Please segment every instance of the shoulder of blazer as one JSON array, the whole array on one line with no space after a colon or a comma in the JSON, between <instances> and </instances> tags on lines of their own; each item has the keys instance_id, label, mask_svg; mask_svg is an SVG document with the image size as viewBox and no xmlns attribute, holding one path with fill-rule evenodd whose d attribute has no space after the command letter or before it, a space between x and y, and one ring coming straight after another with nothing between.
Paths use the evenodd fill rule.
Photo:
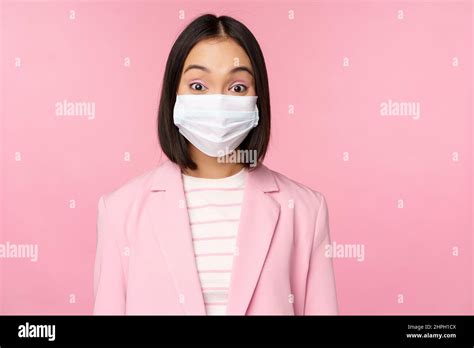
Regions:
<instances>
[{"instance_id":1,"label":"shoulder of blazer","mask_svg":"<svg viewBox=\"0 0 474 348\"><path fill-rule=\"evenodd\" d=\"M299 226L306 226L302 229L298 231L301 233L298 240L302 241L299 245L309 246L317 243L325 237L326 228L324 225L321 233L317 233L317 228L318 220L325 224L328 220L328 214L325 196L320 192L289 178L282 174L277 172L272 172L280 188L280 204L289 205L291 199L294 212L295 219L301 219Z\"/></svg>"},{"instance_id":2,"label":"shoulder of blazer","mask_svg":"<svg viewBox=\"0 0 474 348\"><path fill-rule=\"evenodd\" d=\"M103 193L103 197L108 210L112 210L116 212L121 210L123 211L129 208L134 201L149 189L157 173L162 170L164 163L162 163L149 170L129 179L111 191Z\"/></svg>"},{"instance_id":3,"label":"shoulder of blazer","mask_svg":"<svg viewBox=\"0 0 474 348\"><path fill-rule=\"evenodd\" d=\"M316 211L318 211L321 204L324 198L323 194L319 191L313 189L306 185L289 178L283 174L275 171L271 171L279 187L281 193L285 195L285 197L292 197L287 199L292 199L300 201L306 206L313 209L316 207Z\"/></svg>"}]
</instances>

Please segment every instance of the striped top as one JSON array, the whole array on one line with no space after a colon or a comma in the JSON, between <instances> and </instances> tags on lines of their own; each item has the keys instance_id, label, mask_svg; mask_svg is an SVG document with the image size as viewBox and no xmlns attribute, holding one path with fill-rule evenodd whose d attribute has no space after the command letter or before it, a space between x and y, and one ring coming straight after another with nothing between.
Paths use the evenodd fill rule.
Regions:
<instances>
[{"instance_id":1,"label":"striped top","mask_svg":"<svg viewBox=\"0 0 474 348\"><path fill-rule=\"evenodd\" d=\"M226 314L227 303L234 255L236 251L236 244L246 172L244 167L240 172L228 177L217 179L199 178L186 175L182 175L194 248L195 259L200 281L207 315L222 315Z\"/></svg>"}]
</instances>

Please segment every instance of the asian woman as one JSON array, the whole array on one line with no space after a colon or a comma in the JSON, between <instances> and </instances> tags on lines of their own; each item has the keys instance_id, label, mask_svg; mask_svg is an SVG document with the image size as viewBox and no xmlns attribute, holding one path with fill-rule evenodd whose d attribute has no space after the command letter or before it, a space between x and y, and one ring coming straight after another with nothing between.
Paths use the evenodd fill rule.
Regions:
<instances>
[{"instance_id":1,"label":"asian woman","mask_svg":"<svg viewBox=\"0 0 474 348\"><path fill-rule=\"evenodd\" d=\"M98 204L97 231L97 246L94 270L94 314L247 315L300 315L337 314L338 310L333 263L326 251L330 243L328 204L323 194L266 167L263 163L270 136L271 115L268 78L263 54L255 37L244 24L230 17L207 14L194 19L181 33L170 51L165 70L158 113L157 131L161 148L167 160L100 197Z\"/></svg>"}]
</instances>

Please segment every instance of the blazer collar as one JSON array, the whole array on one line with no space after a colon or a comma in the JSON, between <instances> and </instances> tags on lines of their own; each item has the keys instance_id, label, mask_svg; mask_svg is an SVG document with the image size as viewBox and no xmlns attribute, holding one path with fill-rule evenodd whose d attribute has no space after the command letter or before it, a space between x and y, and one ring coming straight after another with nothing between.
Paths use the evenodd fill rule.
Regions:
<instances>
[{"instance_id":1,"label":"blazer collar","mask_svg":"<svg viewBox=\"0 0 474 348\"><path fill-rule=\"evenodd\" d=\"M179 296L185 313L190 314L202 315L206 314L199 278L195 261L191 230L185 202L185 197L180 170L179 166L168 160L155 169L153 174L152 183L150 189L155 192L151 195L151 202L145 209L152 224L153 235L165 259ZM234 256L227 308L227 314L234 315L245 315L262 270L280 213L280 204L266 193L278 191L278 185L271 170L261 164L256 168L248 172L245 185L237 238L237 252Z\"/></svg>"},{"instance_id":2,"label":"blazer collar","mask_svg":"<svg viewBox=\"0 0 474 348\"><path fill-rule=\"evenodd\" d=\"M174 186L177 181L181 181L181 171L179 166L169 160L166 160L156 168L154 172L150 189L153 191L165 191L169 188ZM272 173L265 165L259 164L256 168L248 172L248 180L252 181L252 185L264 192L273 192L279 190L278 186Z\"/></svg>"}]
</instances>

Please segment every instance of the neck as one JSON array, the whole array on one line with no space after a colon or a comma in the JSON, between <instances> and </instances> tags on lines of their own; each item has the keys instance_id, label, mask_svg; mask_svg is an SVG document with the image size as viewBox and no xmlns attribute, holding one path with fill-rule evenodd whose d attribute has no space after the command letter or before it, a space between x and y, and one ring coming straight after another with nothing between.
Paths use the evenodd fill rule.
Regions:
<instances>
[{"instance_id":1,"label":"neck","mask_svg":"<svg viewBox=\"0 0 474 348\"><path fill-rule=\"evenodd\" d=\"M224 163L218 162L217 158L208 156L200 151L192 145L190 145L189 152L192 159L197 165L197 167L195 170L187 169L184 174L195 177L216 179L223 178L234 175L240 171L244 166L242 163Z\"/></svg>"}]
</instances>

